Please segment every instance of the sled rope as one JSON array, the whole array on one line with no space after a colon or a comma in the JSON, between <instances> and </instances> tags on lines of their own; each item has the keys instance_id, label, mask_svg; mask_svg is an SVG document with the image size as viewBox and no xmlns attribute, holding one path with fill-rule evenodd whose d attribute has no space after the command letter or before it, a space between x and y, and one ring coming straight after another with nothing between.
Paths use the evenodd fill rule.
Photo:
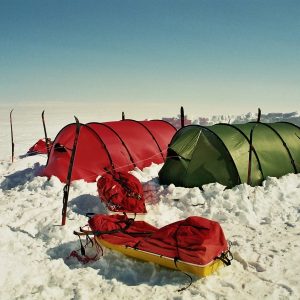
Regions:
<instances>
[{"instance_id":1,"label":"sled rope","mask_svg":"<svg viewBox=\"0 0 300 300\"><path fill-rule=\"evenodd\" d=\"M104 234L112 234L120 232L126 232L127 229L131 226L135 219L131 218L126 218L128 219L124 221L120 221L116 223L119 227L119 229L117 229L106 231L98 231L86 230L82 227L80 227L80 231L73 231L74 235L78 236L80 244L80 248L76 250L73 250L68 257L68 258L73 257L77 258L80 262L84 264L89 263L89 262L98 260L99 258L103 256L103 248L96 242L94 243L93 239L89 235L100 236ZM86 249L89 244L90 244L96 248L96 253L93 257L89 257L86 253ZM86 241L84 246L81 239L81 236L86 236ZM121 227L120 223L125 223L125 227L123 228ZM86 215L90 218L93 214L88 214ZM81 255L78 254L78 253L80 249Z\"/></svg>"},{"instance_id":2,"label":"sled rope","mask_svg":"<svg viewBox=\"0 0 300 300\"><path fill-rule=\"evenodd\" d=\"M192 277L187 273L179 269L178 265L177 267L177 261L180 259L175 257L174 259L174 263L178 271L179 271L184 274L188 277L190 282L189 281L188 285L177 290L177 292L181 292L187 289L192 285L193 281Z\"/></svg>"},{"instance_id":3,"label":"sled rope","mask_svg":"<svg viewBox=\"0 0 300 300\"><path fill-rule=\"evenodd\" d=\"M103 249L98 243L94 243L93 239L87 233L83 232L75 232L74 230L74 234L78 236L80 244L80 248L76 250L73 250L67 258L75 257L77 260L83 264L86 264L90 262L98 260L99 258L103 256ZM85 250L89 244L96 249L96 254L92 257L88 257L90 256L86 255L86 250ZM86 236L86 241L84 246L81 239L81 236ZM79 249L81 254L80 256L79 251Z\"/></svg>"}]
</instances>

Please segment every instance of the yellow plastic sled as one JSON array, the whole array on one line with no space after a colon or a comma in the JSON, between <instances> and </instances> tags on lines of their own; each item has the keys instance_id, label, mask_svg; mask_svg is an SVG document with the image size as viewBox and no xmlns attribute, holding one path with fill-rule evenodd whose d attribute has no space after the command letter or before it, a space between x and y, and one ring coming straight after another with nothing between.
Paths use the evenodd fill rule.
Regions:
<instances>
[{"instance_id":1,"label":"yellow plastic sled","mask_svg":"<svg viewBox=\"0 0 300 300\"><path fill-rule=\"evenodd\" d=\"M189 273L194 274L200 277L204 277L210 275L220 268L226 265L220 259L216 259L206 265L200 265L186 262L179 260L177 260L175 265L174 259L164 256L149 252L122 245L118 245L110 243L99 237L95 236L94 238L96 242L100 245L116 251L120 252L125 255L137 259L149 262L152 262L168 268L178 270Z\"/></svg>"}]
</instances>

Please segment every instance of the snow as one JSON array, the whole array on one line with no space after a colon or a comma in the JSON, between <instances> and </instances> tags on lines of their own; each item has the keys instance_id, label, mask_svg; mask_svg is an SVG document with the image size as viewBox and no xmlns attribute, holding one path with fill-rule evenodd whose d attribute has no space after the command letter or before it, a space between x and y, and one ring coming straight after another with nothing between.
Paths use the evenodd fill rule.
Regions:
<instances>
[{"instance_id":1,"label":"snow","mask_svg":"<svg viewBox=\"0 0 300 300\"><path fill-rule=\"evenodd\" d=\"M137 169L131 173L143 182L146 197L148 214L144 217L147 222L160 227L170 223L193 215L197 215L219 221L231 246L234 259L231 266L221 269L211 276L200 279L193 276L193 285L179 294L177 290L187 285L188 279L184 274L148 263L134 260L116 252L105 249L104 256L98 261L83 265L74 258L68 258L71 251L79 248L78 240L72 232L87 223L86 212L106 213L105 207L99 202L95 183L87 183L81 180L71 184L66 227L60 226L61 216L63 184L55 177L49 179L36 176L39 170L46 162L46 156L40 155L26 157L22 156L39 138L43 137L43 131L40 121L40 106L21 106L14 110L14 129L16 145L16 156L14 164L10 162L10 140L9 115L10 107L0 107L1 126L0 139L0 232L2 239L0 246L0 299L132 299L136 298L153 299L300 299L300 288L298 282L300 275L300 227L299 223L300 211L300 174L289 174L281 178L267 178L261 186L255 188L244 184L228 189L219 184L215 183L204 186L202 191L197 188L187 188L159 185L157 175L161 165L153 165L141 171ZM66 119L62 119L63 113L58 109L49 107L50 113L45 117L53 123L48 127L50 137L54 138L57 132L66 124L73 121L72 117L76 112L68 111ZM111 112L111 118L118 119L119 111ZM90 115L86 112L82 118L88 120ZM82 107L82 113L88 108Z\"/></svg>"}]
</instances>

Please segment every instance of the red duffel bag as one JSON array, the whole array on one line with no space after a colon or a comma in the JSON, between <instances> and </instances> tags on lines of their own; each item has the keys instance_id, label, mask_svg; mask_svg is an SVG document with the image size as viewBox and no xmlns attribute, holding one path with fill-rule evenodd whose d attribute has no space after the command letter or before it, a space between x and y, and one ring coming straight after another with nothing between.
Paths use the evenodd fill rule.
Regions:
<instances>
[{"instance_id":1,"label":"red duffel bag","mask_svg":"<svg viewBox=\"0 0 300 300\"><path fill-rule=\"evenodd\" d=\"M104 202L109 210L114 212L137 213L146 213L145 200L144 200L142 184L136 177L128 173L124 172L119 172L113 171L108 173L103 174L97 182L98 193L101 201Z\"/></svg>"}]
</instances>

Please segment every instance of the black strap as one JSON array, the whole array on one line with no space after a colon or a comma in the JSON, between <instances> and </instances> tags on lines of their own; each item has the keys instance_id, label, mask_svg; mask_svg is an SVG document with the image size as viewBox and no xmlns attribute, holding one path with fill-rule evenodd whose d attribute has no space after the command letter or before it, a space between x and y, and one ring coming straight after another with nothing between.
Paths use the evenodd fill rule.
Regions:
<instances>
[{"instance_id":1,"label":"black strap","mask_svg":"<svg viewBox=\"0 0 300 300\"><path fill-rule=\"evenodd\" d=\"M233 260L233 256L230 250L231 249L227 250L228 251L224 252L219 256L214 259L218 259L220 260L227 266L231 265L231 261Z\"/></svg>"},{"instance_id":2,"label":"black strap","mask_svg":"<svg viewBox=\"0 0 300 300\"><path fill-rule=\"evenodd\" d=\"M103 256L103 250L100 244L96 243L94 244L94 242L92 238L90 237L88 233L84 232L78 232L74 231L73 233L78 236L80 244L80 252L82 257L81 258L78 254L78 250L74 250L70 255L70 256L74 256L81 262L85 264L91 261L94 261L98 259L102 256ZM85 249L90 243L92 248L95 245L96 249L96 253L94 257L90 257L86 255L86 251ZM85 236L86 238L85 245L83 245L81 238L81 236Z\"/></svg>"},{"instance_id":3,"label":"black strap","mask_svg":"<svg viewBox=\"0 0 300 300\"><path fill-rule=\"evenodd\" d=\"M78 235L79 240L80 244L81 255L85 256L86 252L85 253L85 248L82 243L82 241L80 237L80 235Z\"/></svg>"},{"instance_id":4,"label":"black strap","mask_svg":"<svg viewBox=\"0 0 300 300\"><path fill-rule=\"evenodd\" d=\"M141 241L138 241L133 247L133 249L138 250L138 247Z\"/></svg>"},{"instance_id":5,"label":"black strap","mask_svg":"<svg viewBox=\"0 0 300 300\"><path fill-rule=\"evenodd\" d=\"M94 242L93 241L89 235L90 234L88 234L84 232L78 232L74 231L73 234L77 235L79 239L80 245L80 247L81 255L85 256L86 254L85 249L88 244L91 244L93 248L94 244ZM86 238L85 246L84 247L81 239L81 236L85 236Z\"/></svg>"},{"instance_id":6,"label":"black strap","mask_svg":"<svg viewBox=\"0 0 300 300\"><path fill-rule=\"evenodd\" d=\"M177 270L184 274L188 277L190 281L187 286L186 286L182 288L177 290L177 292L181 292L187 289L191 286L193 282L193 278L187 273L183 271L177 266L177 262L179 259L178 257L174 257L174 263Z\"/></svg>"},{"instance_id":7,"label":"black strap","mask_svg":"<svg viewBox=\"0 0 300 300\"><path fill-rule=\"evenodd\" d=\"M184 225L185 225L183 221L180 225L179 223L179 225L174 233L174 237L176 244L176 248L177 256L174 257L174 262L176 269L183 273L184 274L188 277L190 282L189 281L188 285L182 288L177 290L177 292L181 292L187 289L192 285L193 281L192 277L187 273L179 269L178 264L177 266L177 261L180 260L179 252L179 248L178 239L177 237L179 229Z\"/></svg>"}]
</instances>

